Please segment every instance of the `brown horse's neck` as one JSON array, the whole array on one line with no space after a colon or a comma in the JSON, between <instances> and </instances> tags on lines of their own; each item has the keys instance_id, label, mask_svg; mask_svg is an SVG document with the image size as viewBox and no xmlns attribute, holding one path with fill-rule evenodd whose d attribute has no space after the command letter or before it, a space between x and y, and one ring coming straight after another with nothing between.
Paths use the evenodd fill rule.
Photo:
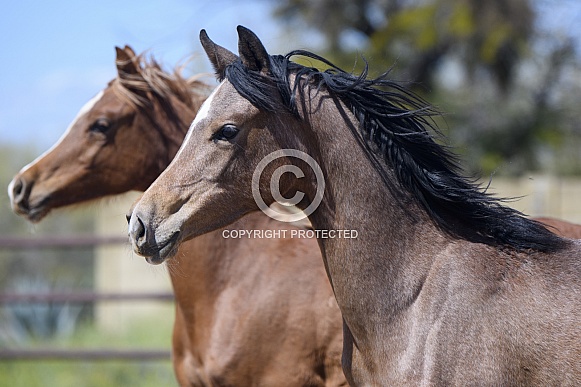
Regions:
<instances>
[{"instance_id":1,"label":"brown horse's neck","mask_svg":"<svg viewBox=\"0 0 581 387\"><path fill-rule=\"evenodd\" d=\"M322 204L309 218L316 229L331 230L355 230L356 239L325 238L320 240L322 251L329 269L329 275L346 322L357 342L371 342L390 332L389 325L414 302L430 267L434 251L442 249L447 240L415 202L406 194L402 192L401 197L395 197L358 144L347 125L358 125L351 114L345 110L331 122L325 121L322 114L310 115L310 132L315 134L318 148L309 154L320 154L321 167L326 175L325 195ZM336 110L341 104L326 98L321 105L322 109Z\"/></svg>"},{"instance_id":2,"label":"brown horse's neck","mask_svg":"<svg viewBox=\"0 0 581 387\"><path fill-rule=\"evenodd\" d=\"M212 295L212 288L219 284L222 271L221 267L229 265L228 263L215 259L216 254L225 247L215 243L221 240L218 234L221 230L218 230L198 237L184 243L180 247L178 252L174 258L167 262L168 269L176 295L176 300L178 304L182 304L195 305L194 301L200 301L200 296L207 297ZM220 292L216 288L216 293ZM200 309L204 306L200 304ZM195 312L192 309L190 313Z\"/></svg>"},{"instance_id":3,"label":"brown horse's neck","mask_svg":"<svg viewBox=\"0 0 581 387\"><path fill-rule=\"evenodd\" d=\"M199 106L193 106L180 100L174 96L162 99L156 99L153 103L153 108L146 112L152 123L160 133L162 135L167 152L168 158L168 164L173 158L181 145L189 127L195 116Z\"/></svg>"},{"instance_id":4,"label":"brown horse's neck","mask_svg":"<svg viewBox=\"0 0 581 387\"><path fill-rule=\"evenodd\" d=\"M272 248L272 243L263 243L264 240L239 239L224 237L224 230L269 230L286 227L287 225L273 221L257 211L226 227L196 237L183 243L174 257L167 264L175 295L177 319L183 323L183 329L180 333L186 335L180 341L189 340L188 351L192 351L192 356L197 356L198 351L202 352L212 344L208 341L214 332L211 332L216 312L220 309L216 305L222 300L242 294L263 285L249 279L253 278L268 282L271 278L265 277L265 273L271 273L272 265L277 265L277 251L268 252L266 249Z\"/></svg>"},{"instance_id":5,"label":"brown horse's neck","mask_svg":"<svg viewBox=\"0 0 581 387\"><path fill-rule=\"evenodd\" d=\"M206 96L192 91L191 100L185 101L175 95L163 96L155 96L150 92L148 99L151 103L145 106L139 107L140 112L137 116L138 121L136 125L141 128L156 131L159 137L159 141L151 145L153 153L151 155L151 166L146 170L140 186L134 188L145 191L148 187L171 162L181 145L189 127L203 101L205 100Z\"/></svg>"}]
</instances>

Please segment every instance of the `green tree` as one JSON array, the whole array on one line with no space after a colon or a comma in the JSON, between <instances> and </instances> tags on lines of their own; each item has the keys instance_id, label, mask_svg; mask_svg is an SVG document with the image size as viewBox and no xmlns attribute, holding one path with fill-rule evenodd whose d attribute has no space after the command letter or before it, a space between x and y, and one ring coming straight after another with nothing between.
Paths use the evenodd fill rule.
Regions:
<instances>
[{"instance_id":1,"label":"green tree","mask_svg":"<svg viewBox=\"0 0 581 387\"><path fill-rule=\"evenodd\" d=\"M283 0L274 13L291 27L306 26L324 36L326 54L344 68L352 68L354 60L359 53L370 61L373 70L395 67L391 75L401 80L413 81L416 90L446 113L445 123L454 144L466 153L470 171L489 173L498 169L500 173L516 174L531 170L567 173L581 172L581 159L574 150L581 145L574 120L578 119L570 101L559 91L566 87L574 94L579 92L566 82L564 76L578 70L578 57L571 37L542 29L539 22L540 2L531 0L420 0L411 2L399 0Z\"/></svg>"},{"instance_id":2,"label":"green tree","mask_svg":"<svg viewBox=\"0 0 581 387\"><path fill-rule=\"evenodd\" d=\"M516 63L524 56L532 38L534 13L528 0L493 0L489 1L473 0L434 0L414 2L391 0L337 0L288 0L282 2L276 12L278 16L288 21L301 18L324 35L330 52L341 55L348 53L349 48L342 43L346 33L360 34L364 43L361 50L373 58L377 58L406 67L412 80L429 85L441 59L448 55L457 55L472 73L481 67L491 73L501 87L506 88L510 84Z\"/></svg>"}]
</instances>

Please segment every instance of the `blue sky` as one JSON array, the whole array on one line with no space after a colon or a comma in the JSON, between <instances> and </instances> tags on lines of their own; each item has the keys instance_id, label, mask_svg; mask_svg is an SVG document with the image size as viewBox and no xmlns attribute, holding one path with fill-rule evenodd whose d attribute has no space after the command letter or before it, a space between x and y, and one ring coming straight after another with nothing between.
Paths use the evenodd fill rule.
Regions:
<instances>
[{"instance_id":1,"label":"blue sky","mask_svg":"<svg viewBox=\"0 0 581 387\"><path fill-rule=\"evenodd\" d=\"M255 31L271 52L283 53L295 48L315 48L316 40L312 32L289 37L271 14L274 0L180 0L138 1L134 0L46 1L19 0L3 3L0 19L0 144L30 145L42 151L48 148L57 140L81 107L115 76L114 57L114 46L129 44L138 52L147 50L167 68L171 68L191 54L199 54L193 65L192 72L210 71L210 67L201 49L198 39L200 29L205 28L214 41L234 51L237 46L236 26L240 23ZM546 26L557 31L568 32L578 37L581 33L581 6L579 0L538 0L540 13ZM306 42L304 47L299 42L301 38Z\"/></svg>"},{"instance_id":2,"label":"blue sky","mask_svg":"<svg viewBox=\"0 0 581 387\"><path fill-rule=\"evenodd\" d=\"M137 1L133 0L67 1L42 1L21 0L4 3L0 19L0 91L0 144L29 144L41 151L49 147L57 140L81 107L115 76L114 57L114 46L130 44L138 53L147 50L169 70L180 61L192 54L200 53L193 66L196 71L210 71L210 66L202 53L198 38L199 29L205 28L213 40L235 52L237 45L236 25L242 24L256 32L267 46L286 51L279 43L283 41L280 29L271 17L272 1L192 0Z\"/></svg>"}]
</instances>

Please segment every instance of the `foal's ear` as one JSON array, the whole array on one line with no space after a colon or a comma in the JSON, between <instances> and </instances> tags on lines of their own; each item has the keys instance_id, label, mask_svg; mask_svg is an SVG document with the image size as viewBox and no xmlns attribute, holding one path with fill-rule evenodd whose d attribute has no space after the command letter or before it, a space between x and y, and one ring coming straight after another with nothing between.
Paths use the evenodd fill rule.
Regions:
<instances>
[{"instance_id":1,"label":"foal's ear","mask_svg":"<svg viewBox=\"0 0 581 387\"><path fill-rule=\"evenodd\" d=\"M221 82L225 77L225 70L227 66L231 64L239 58L236 55L230 51L214 43L208 36L205 30L203 28L200 32L200 40L203 47L215 71L217 79Z\"/></svg>"},{"instance_id":2,"label":"foal's ear","mask_svg":"<svg viewBox=\"0 0 581 387\"><path fill-rule=\"evenodd\" d=\"M127 74L134 75L139 74L140 70L138 65L135 60L136 56L134 52L130 46L125 46L124 50L118 47L115 47L116 51L116 64L119 76L122 77Z\"/></svg>"},{"instance_id":3,"label":"foal's ear","mask_svg":"<svg viewBox=\"0 0 581 387\"><path fill-rule=\"evenodd\" d=\"M264 74L270 74L270 59L268 53L259 39L251 30L239 25L237 29L239 36L239 54L243 64L251 70L258 71Z\"/></svg>"}]
</instances>

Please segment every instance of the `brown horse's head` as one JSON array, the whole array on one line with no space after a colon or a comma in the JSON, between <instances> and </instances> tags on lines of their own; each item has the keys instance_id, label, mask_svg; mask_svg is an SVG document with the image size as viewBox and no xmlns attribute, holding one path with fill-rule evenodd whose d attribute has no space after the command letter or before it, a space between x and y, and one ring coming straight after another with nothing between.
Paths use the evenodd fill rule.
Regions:
<instances>
[{"instance_id":1,"label":"brown horse's head","mask_svg":"<svg viewBox=\"0 0 581 387\"><path fill-rule=\"evenodd\" d=\"M201 94L198 99L192 91L192 82L182 79L176 71L175 75L164 73L154 61L147 63L129 47L117 48L116 61L118 76L83 107L59 141L49 150L19 172L11 182L8 189L13 210L33 222L41 220L51 209L132 190L145 190L169 163L182 142L185 131L205 96Z\"/></svg>"}]
</instances>

